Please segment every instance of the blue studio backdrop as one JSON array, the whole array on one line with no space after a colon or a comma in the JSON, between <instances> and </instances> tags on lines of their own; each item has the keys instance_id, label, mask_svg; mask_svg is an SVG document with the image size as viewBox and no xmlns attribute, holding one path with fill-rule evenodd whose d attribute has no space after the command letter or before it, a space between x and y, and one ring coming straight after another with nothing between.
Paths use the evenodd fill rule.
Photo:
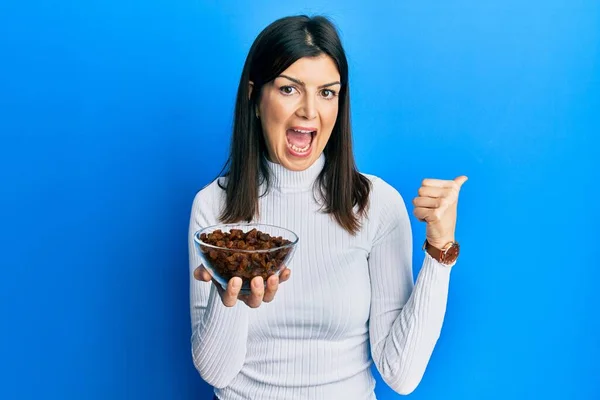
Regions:
<instances>
[{"instance_id":1,"label":"blue studio backdrop","mask_svg":"<svg viewBox=\"0 0 600 400\"><path fill-rule=\"evenodd\" d=\"M448 308L442 334L420 386L409 396L415 399L600 399L599 267L598 150L600 127L600 2L595 0L469 1L258 1L253 2L137 0L27 2L10 1L0 4L0 266L0 399L210 399L211 388L198 376L191 359L188 292L187 231L192 196L220 171L227 155L236 90L245 57L255 36L271 21L291 13L326 14L337 23L349 57L355 152L360 170L382 176L403 194L413 219L415 276L421 263L425 226L413 218L411 201L424 177L451 179L463 173L470 176L461 193L457 236L462 245L462 255L452 274ZM376 393L383 400L400 399L378 376Z\"/></svg>"}]
</instances>

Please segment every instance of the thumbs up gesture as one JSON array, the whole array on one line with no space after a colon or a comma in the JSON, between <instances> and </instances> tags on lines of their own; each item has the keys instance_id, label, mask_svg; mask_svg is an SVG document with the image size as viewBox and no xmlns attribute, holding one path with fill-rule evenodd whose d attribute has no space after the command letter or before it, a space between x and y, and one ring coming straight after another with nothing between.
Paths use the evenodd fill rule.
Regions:
<instances>
[{"instance_id":1,"label":"thumbs up gesture","mask_svg":"<svg viewBox=\"0 0 600 400\"><path fill-rule=\"evenodd\" d=\"M444 247L448 242L455 240L455 232L457 216L457 208L459 193L462 186L468 179L466 176L460 176L452 180L424 179L421 186L418 191L418 197L413 199L414 211L414 215L421 221L426 222L426 236L429 243L433 246L440 249Z\"/></svg>"}]
</instances>

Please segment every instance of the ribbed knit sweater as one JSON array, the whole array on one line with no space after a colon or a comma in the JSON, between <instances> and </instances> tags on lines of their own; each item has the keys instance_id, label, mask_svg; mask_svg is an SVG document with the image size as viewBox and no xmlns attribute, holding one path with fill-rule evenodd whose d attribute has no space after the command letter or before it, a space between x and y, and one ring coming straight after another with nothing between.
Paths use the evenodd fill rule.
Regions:
<instances>
[{"instance_id":1,"label":"ribbed knit sweater","mask_svg":"<svg viewBox=\"0 0 600 400\"><path fill-rule=\"evenodd\" d=\"M374 362L383 379L392 389L401 394L411 393L421 380L441 330L445 313L451 266L442 265L427 254L415 283L412 272L412 232L405 202L397 190L380 178L363 173L372 183L368 213L361 221L362 226L358 234L352 235L339 226L330 215L321 212L312 186L327 160L322 155L305 171L291 171L278 164L268 162L274 179L267 195L259 199L260 215L253 222L282 226L295 232L300 237L295 253L288 265L292 272L289 280L281 284L273 301L252 309L239 300L233 308L224 306L213 283L194 280L192 271L201 264L193 243L193 233L204 227L219 223L218 217L225 203L225 193L215 180L197 193L193 202L189 228L191 339L193 361L202 378L215 388L215 393L220 400L371 400L376 398L374 393L375 381L369 366Z\"/></svg>"}]
</instances>

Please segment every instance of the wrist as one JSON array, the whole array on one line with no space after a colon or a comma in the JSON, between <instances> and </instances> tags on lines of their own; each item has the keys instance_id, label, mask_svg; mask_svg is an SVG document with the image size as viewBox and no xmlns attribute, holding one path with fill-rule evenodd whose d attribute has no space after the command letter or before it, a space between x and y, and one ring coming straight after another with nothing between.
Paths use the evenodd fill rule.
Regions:
<instances>
[{"instance_id":1,"label":"wrist","mask_svg":"<svg viewBox=\"0 0 600 400\"><path fill-rule=\"evenodd\" d=\"M453 237L448 237L450 238L443 239L439 239L435 240L427 239L426 240L429 246L433 247L439 250L442 250L447 244L455 242L455 238Z\"/></svg>"},{"instance_id":2,"label":"wrist","mask_svg":"<svg viewBox=\"0 0 600 400\"><path fill-rule=\"evenodd\" d=\"M454 263L458 257L460 250L460 246L455 240L450 240L444 244L440 244L439 247L431 243L426 239L423 245L422 249L428 253L431 257L441 263L446 265L450 265ZM437 243L437 241L433 243Z\"/></svg>"}]
</instances>

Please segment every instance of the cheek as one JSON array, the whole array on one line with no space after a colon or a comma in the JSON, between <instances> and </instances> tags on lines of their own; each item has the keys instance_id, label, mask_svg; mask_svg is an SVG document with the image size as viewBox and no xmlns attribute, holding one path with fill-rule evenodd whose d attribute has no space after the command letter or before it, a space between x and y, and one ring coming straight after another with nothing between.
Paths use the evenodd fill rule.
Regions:
<instances>
[{"instance_id":1,"label":"cheek","mask_svg":"<svg viewBox=\"0 0 600 400\"><path fill-rule=\"evenodd\" d=\"M331 137L332 131L336 122L338 114L338 104L333 104L322 110L321 115L321 125L322 129L326 132L326 135L322 136L319 145L321 147L325 147Z\"/></svg>"},{"instance_id":2,"label":"cheek","mask_svg":"<svg viewBox=\"0 0 600 400\"><path fill-rule=\"evenodd\" d=\"M273 101L270 99L266 99L261 105L261 119L263 130L268 137L275 139L281 136L282 127L286 124L291 114L289 105L287 105L280 101Z\"/></svg>"},{"instance_id":3,"label":"cheek","mask_svg":"<svg viewBox=\"0 0 600 400\"><path fill-rule=\"evenodd\" d=\"M330 129L332 129L337 119L338 111L338 104L336 103L329 107L323 117L323 124Z\"/></svg>"}]
</instances>

